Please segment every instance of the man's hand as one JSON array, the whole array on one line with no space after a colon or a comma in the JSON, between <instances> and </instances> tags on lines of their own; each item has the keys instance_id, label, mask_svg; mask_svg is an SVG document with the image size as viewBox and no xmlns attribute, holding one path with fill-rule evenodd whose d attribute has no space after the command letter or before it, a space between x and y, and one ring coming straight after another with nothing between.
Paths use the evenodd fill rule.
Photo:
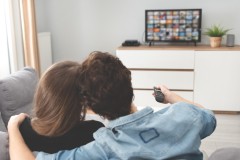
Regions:
<instances>
[{"instance_id":1,"label":"man's hand","mask_svg":"<svg viewBox=\"0 0 240 160\"><path fill-rule=\"evenodd\" d=\"M182 97L174 92L169 90L166 86L162 85L158 85L157 88L160 88L165 97L164 98L164 102L162 103L169 103L171 104L179 102L184 102L192 104L201 108L205 108L202 105L195 103Z\"/></svg>"}]
</instances>

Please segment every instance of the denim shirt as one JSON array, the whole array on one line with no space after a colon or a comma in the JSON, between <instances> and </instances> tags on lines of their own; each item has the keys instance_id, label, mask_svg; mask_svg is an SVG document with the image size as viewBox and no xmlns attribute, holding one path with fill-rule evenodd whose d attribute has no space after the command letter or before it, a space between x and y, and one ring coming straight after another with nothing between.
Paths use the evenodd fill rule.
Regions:
<instances>
[{"instance_id":1,"label":"denim shirt","mask_svg":"<svg viewBox=\"0 0 240 160\"><path fill-rule=\"evenodd\" d=\"M37 160L73 160L77 159L90 160L152 160L175 159L202 160L203 156L199 149L202 139L210 135L215 130L216 124L216 120L212 111L206 109L202 109L187 103L182 102L171 105L164 109L154 112L152 108L147 107L130 115L125 116L109 122L108 128L103 127L94 133L95 140L84 146L68 151L61 151L55 154L47 154L40 152L37 156Z\"/></svg>"}]
</instances>

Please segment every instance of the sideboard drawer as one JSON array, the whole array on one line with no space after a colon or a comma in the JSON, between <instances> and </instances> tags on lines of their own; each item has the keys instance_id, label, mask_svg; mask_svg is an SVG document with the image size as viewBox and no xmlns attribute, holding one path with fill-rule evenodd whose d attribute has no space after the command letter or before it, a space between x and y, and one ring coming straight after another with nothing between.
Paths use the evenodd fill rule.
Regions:
<instances>
[{"instance_id":1,"label":"sideboard drawer","mask_svg":"<svg viewBox=\"0 0 240 160\"><path fill-rule=\"evenodd\" d=\"M131 69L135 68L154 69L162 68L160 69L193 69L194 67L194 51L192 50L180 50L182 51L166 50L162 51L156 50L118 50L117 49L116 54L126 67Z\"/></svg>"},{"instance_id":2,"label":"sideboard drawer","mask_svg":"<svg viewBox=\"0 0 240 160\"><path fill-rule=\"evenodd\" d=\"M169 89L178 90L193 90L194 83L193 85L194 78L194 74L193 71L149 71L131 70L132 76L132 80L133 88L138 89L152 89L154 85L155 86L161 84L162 84L166 85Z\"/></svg>"}]
</instances>

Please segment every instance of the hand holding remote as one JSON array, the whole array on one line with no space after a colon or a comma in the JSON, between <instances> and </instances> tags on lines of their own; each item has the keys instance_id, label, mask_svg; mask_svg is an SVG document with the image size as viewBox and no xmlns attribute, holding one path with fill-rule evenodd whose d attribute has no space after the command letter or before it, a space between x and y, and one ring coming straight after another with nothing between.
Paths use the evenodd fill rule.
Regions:
<instances>
[{"instance_id":1,"label":"hand holding remote","mask_svg":"<svg viewBox=\"0 0 240 160\"><path fill-rule=\"evenodd\" d=\"M164 95L161 90L160 88L154 87L154 91L155 99L157 102L163 103L164 101Z\"/></svg>"},{"instance_id":2,"label":"hand holding remote","mask_svg":"<svg viewBox=\"0 0 240 160\"><path fill-rule=\"evenodd\" d=\"M185 102L191 104L192 104L201 108L205 108L202 105L195 103L184 98L174 92L170 91L167 87L163 85L159 85L158 87L154 87L154 93L156 101L158 101L158 102L167 104L168 103L173 104L179 102Z\"/></svg>"}]
</instances>

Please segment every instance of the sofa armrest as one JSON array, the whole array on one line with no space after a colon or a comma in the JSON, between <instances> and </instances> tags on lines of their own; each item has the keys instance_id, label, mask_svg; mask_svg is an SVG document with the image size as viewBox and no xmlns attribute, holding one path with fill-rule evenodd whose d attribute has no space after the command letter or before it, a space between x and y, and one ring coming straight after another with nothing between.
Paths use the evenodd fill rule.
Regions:
<instances>
[{"instance_id":1,"label":"sofa armrest","mask_svg":"<svg viewBox=\"0 0 240 160\"><path fill-rule=\"evenodd\" d=\"M22 112L30 114L32 109L33 96L34 96L36 86L38 82L38 77L36 72L34 68L29 67L25 67L25 68L0 79L0 111L2 118L3 121L7 129L7 127L8 121L12 115L18 114Z\"/></svg>"}]
</instances>

